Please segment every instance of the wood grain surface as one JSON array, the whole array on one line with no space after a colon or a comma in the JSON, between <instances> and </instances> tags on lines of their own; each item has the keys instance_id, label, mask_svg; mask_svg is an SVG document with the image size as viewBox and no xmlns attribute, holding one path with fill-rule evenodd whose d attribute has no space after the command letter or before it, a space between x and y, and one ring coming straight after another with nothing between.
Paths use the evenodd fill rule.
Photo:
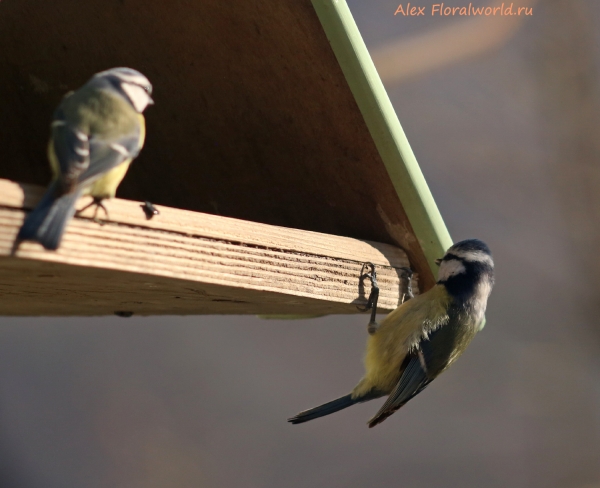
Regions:
<instances>
[{"instance_id":1,"label":"wood grain surface","mask_svg":"<svg viewBox=\"0 0 600 488\"><path fill-rule=\"evenodd\" d=\"M91 220L93 210L88 210L70 223L60 249L55 252L44 250L38 243L26 242L16 245L15 238L24 217L25 210L34 207L44 188L0 180L0 315L101 315L123 312L141 314L312 314L357 313L357 304L364 304L370 290L368 279L364 289L358 285L363 262L376 263L381 292L379 309L383 312L395 309L403 293L400 268L409 264L406 254L400 249L391 245L274 226L159 206L160 214L147 221L139 202L116 199L106 202L110 218L101 225ZM79 209L90 200L84 198L79 203ZM412 285L417 288L416 274Z\"/></svg>"}]
</instances>

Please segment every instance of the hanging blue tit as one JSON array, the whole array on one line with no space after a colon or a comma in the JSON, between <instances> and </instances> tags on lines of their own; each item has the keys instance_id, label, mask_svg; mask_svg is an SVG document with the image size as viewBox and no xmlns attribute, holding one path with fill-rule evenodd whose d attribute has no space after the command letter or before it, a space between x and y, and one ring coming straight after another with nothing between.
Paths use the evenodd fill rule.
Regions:
<instances>
[{"instance_id":1,"label":"hanging blue tit","mask_svg":"<svg viewBox=\"0 0 600 488\"><path fill-rule=\"evenodd\" d=\"M365 361L366 374L350 394L300 413L288 420L292 423L298 424L336 412L352 405L388 395L387 399L376 415L368 421L369 427L373 427L386 419L424 389L460 356L483 325L487 301L494 283L494 263L488 246L480 240L470 239L458 243L449 248L443 257L435 262L439 265L438 282L433 288L403 303L379 324L374 321L374 313L370 324ZM371 278L374 286L375 280L373 274Z\"/></svg>"}]
</instances>

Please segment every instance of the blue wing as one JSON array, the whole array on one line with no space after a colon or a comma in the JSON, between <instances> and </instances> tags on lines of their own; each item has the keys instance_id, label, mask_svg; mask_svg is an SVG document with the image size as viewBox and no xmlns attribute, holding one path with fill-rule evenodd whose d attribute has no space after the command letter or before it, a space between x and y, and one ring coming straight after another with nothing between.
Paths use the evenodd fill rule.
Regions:
<instances>
[{"instance_id":1,"label":"blue wing","mask_svg":"<svg viewBox=\"0 0 600 488\"><path fill-rule=\"evenodd\" d=\"M423 367L417 354L411 355L405 360L404 366L404 371L398 383L376 415L368 422L369 427L373 427L382 422L424 389L434 378L429 378L426 371Z\"/></svg>"},{"instance_id":2,"label":"blue wing","mask_svg":"<svg viewBox=\"0 0 600 488\"><path fill-rule=\"evenodd\" d=\"M79 177L79 182L82 187L88 185L100 176L126 161L133 159L139 154L140 149L140 127L138 126L134 132L122 136L117 139L110 141L106 141L93 137L89 139L90 151L90 163L88 167Z\"/></svg>"},{"instance_id":3,"label":"blue wing","mask_svg":"<svg viewBox=\"0 0 600 488\"><path fill-rule=\"evenodd\" d=\"M401 367L402 373L398 382L386 401L377 413L369 422L369 427L373 427L380 423L399 409L415 396L425 389L440 373L444 371L457 356L457 351L465 348L473 335L455 319L431 333L427 339L421 339L417 349L406 357Z\"/></svg>"},{"instance_id":4,"label":"blue wing","mask_svg":"<svg viewBox=\"0 0 600 488\"><path fill-rule=\"evenodd\" d=\"M89 136L82 131L68 123L60 106L55 113L54 118L51 124L51 136L54 154L56 158L58 166L58 178L65 193L72 191L77 184L80 176L89 166L90 162L90 157Z\"/></svg>"},{"instance_id":5,"label":"blue wing","mask_svg":"<svg viewBox=\"0 0 600 488\"><path fill-rule=\"evenodd\" d=\"M86 187L100 176L126 161L135 158L141 149L141 137L142 129L140 123L136 124L134 130L115 139L108 141L86 133L68 122L60 106L56 111L52 125L52 138L55 155L58 163L59 178L63 192L69 192Z\"/></svg>"}]
</instances>

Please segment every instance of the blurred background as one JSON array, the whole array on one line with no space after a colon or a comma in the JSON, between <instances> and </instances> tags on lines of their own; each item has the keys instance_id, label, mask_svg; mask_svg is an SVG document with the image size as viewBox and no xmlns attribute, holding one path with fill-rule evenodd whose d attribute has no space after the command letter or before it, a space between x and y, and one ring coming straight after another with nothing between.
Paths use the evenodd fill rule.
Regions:
<instances>
[{"instance_id":1,"label":"blurred background","mask_svg":"<svg viewBox=\"0 0 600 488\"><path fill-rule=\"evenodd\" d=\"M393 16L399 4L388 0L349 0L350 6L454 241L476 236L490 244L497 266L497 283L488 307L487 326L456 365L381 426L368 430L366 422L382 401L370 402L304 425L290 426L286 417L348 392L362 375L361 357L366 337L367 316L335 316L303 321L265 321L250 316L62 319L0 318L0 484L3 488L126 487L345 487L388 486L441 488L470 487L600 488L600 259L600 136L600 3L594 0L546 0L513 2L533 8L529 17L431 17L431 2L413 1L428 13L420 17ZM445 1L446 6L466 6L469 2ZM472 1L475 6L498 4Z\"/></svg>"}]
</instances>

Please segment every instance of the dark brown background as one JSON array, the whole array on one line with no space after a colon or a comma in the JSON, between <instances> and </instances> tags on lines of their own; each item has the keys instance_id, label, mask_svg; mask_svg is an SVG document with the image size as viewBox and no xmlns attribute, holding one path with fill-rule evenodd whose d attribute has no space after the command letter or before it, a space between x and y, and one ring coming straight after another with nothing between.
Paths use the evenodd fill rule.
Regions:
<instances>
[{"instance_id":1,"label":"dark brown background","mask_svg":"<svg viewBox=\"0 0 600 488\"><path fill-rule=\"evenodd\" d=\"M598 318L598 167L597 139L600 7L594 0L539 2L533 15L503 47L484 55L387 88L454 240L479 236L491 245L497 264L497 285L490 301L487 326L456 365L384 424L369 431L365 422L380 406L374 401L302 426L289 426L284 419L300 410L348 392L360 376L366 317L332 317L300 322L267 322L248 317L48 319L2 319L0 327L0 473L5 487L198 487L328 487L401 486L405 488L595 488L600 486L600 354ZM392 39L439 29L458 19L402 19L392 16L397 4L384 0L367 2L352 0L350 5L369 47L374 49Z\"/></svg>"}]
</instances>

